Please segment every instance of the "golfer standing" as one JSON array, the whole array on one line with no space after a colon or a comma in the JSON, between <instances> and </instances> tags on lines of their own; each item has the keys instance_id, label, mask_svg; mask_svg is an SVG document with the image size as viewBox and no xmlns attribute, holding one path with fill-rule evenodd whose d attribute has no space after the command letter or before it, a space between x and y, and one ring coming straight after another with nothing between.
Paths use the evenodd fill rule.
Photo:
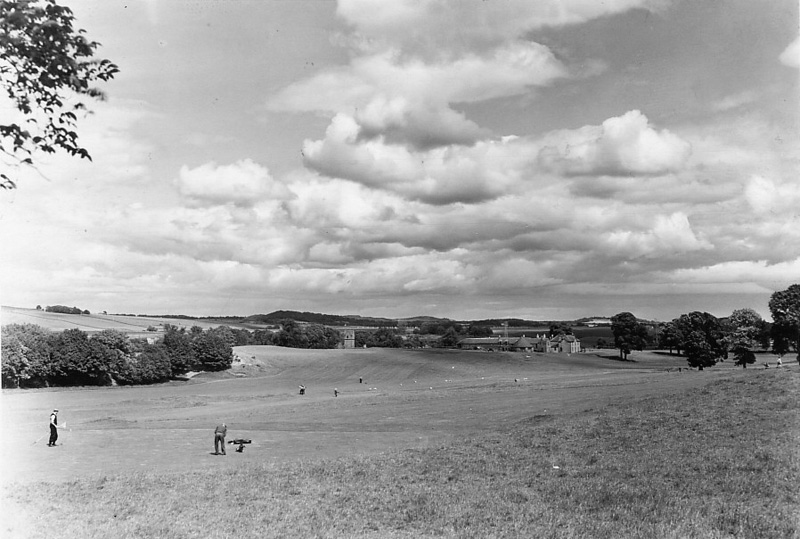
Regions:
<instances>
[{"instance_id":1,"label":"golfer standing","mask_svg":"<svg viewBox=\"0 0 800 539\"><path fill-rule=\"evenodd\" d=\"M219 446L221 443L222 451L222 455L226 455L225 443L225 439L227 431L226 423L222 423L216 427L215 432L214 443L215 451L215 455L219 455Z\"/></svg>"},{"instance_id":2,"label":"golfer standing","mask_svg":"<svg viewBox=\"0 0 800 539\"><path fill-rule=\"evenodd\" d=\"M50 421L49 425L50 431L50 436L48 446L51 447L56 445L56 441L58 437L58 430L57 419L58 409L54 409L50 416Z\"/></svg>"}]
</instances>

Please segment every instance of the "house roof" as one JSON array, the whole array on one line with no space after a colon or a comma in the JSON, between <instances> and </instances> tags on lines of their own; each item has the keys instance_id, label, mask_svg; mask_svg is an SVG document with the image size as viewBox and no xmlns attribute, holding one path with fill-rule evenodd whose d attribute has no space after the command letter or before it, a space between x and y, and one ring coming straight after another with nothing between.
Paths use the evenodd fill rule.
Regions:
<instances>
[{"instance_id":1,"label":"house roof","mask_svg":"<svg viewBox=\"0 0 800 539\"><path fill-rule=\"evenodd\" d=\"M459 345L469 345L492 344L499 344L500 339L496 337L484 337L482 338L475 337L471 338L467 338L463 339L458 342Z\"/></svg>"},{"instance_id":2,"label":"house roof","mask_svg":"<svg viewBox=\"0 0 800 539\"><path fill-rule=\"evenodd\" d=\"M561 334L556 336L551 339L551 342L559 342L563 341L572 342L576 342L579 340L573 335L569 335Z\"/></svg>"},{"instance_id":3,"label":"house roof","mask_svg":"<svg viewBox=\"0 0 800 539\"><path fill-rule=\"evenodd\" d=\"M516 348L531 348L533 345L529 339L524 336L522 336L510 345L511 347Z\"/></svg>"}]
</instances>

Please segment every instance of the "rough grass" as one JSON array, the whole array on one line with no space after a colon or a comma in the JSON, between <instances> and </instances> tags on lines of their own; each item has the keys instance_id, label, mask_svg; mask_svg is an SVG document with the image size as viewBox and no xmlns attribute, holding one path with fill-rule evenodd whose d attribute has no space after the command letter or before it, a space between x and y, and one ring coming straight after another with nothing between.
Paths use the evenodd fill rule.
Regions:
<instances>
[{"instance_id":1,"label":"rough grass","mask_svg":"<svg viewBox=\"0 0 800 539\"><path fill-rule=\"evenodd\" d=\"M6 489L4 515L15 514L1 526L7 537L143 537L147 538L232 537L484 537L647 538L799 537L800 427L798 422L800 378L796 372L773 370L731 376L700 389L567 416L533 416L506 432L489 432L447 447L397 451L373 456L289 464L282 468L251 465L225 475L212 473L123 475L60 484L42 483Z\"/></svg>"}]
</instances>

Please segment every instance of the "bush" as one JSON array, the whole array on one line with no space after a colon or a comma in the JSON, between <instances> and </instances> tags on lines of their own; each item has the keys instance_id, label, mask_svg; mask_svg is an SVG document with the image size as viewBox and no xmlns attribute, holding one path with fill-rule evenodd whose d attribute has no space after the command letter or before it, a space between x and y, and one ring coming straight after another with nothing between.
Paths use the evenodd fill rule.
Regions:
<instances>
[{"instance_id":1,"label":"bush","mask_svg":"<svg viewBox=\"0 0 800 539\"><path fill-rule=\"evenodd\" d=\"M78 329L70 329L54 336L51 340L52 349L51 362L52 371L51 378L57 385L106 385L111 384L110 371L115 362L116 356L111 350L102 343L96 340L89 340L86 333Z\"/></svg>"},{"instance_id":2,"label":"bush","mask_svg":"<svg viewBox=\"0 0 800 539\"><path fill-rule=\"evenodd\" d=\"M9 324L2 327L0 338L2 345L2 387L40 387L46 385L51 372L51 332L37 325L31 324Z\"/></svg>"},{"instance_id":3,"label":"bush","mask_svg":"<svg viewBox=\"0 0 800 539\"><path fill-rule=\"evenodd\" d=\"M183 374L195 368L197 364L192 343L192 338L183 330L171 325L166 325L164 336L161 341L170 360L172 373L174 375Z\"/></svg>"},{"instance_id":4,"label":"bush","mask_svg":"<svg viewBox=\"0 0 800 539\"><path fill-rule=\"evenodd\" d=\"M171 378L172 372L170 359L164 346L159 344L145 344L142 350L132 356L126 357L118 367L115 377L118 383L122 385L148 384L167 381Z\"/></svg>"},{"instance_id":5,"label":"bush","mask_svg":"<svg viewBox=\"0 0 800 539\"><path fill-rule=\"evenodd\" d=\"M200 369L211 371L222 371L231 367L233 360L233 352L232 348L225 339L225 337L216 332L209 330L195 337L192 343L195 358Z\"/></svg>"}]
</instances>

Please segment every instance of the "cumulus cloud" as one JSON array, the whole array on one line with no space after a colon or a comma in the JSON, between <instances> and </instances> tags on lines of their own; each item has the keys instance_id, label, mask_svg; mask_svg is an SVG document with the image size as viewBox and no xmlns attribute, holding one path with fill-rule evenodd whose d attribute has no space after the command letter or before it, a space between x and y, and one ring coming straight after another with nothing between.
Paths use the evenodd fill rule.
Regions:
<instances>
[{"instance_id":1,"label":"cumulus cloud","mask_svg":"<svg viewBox=\"0 0 800 539\"><path fill-rule=\"evenodd\" d=\"M218 165L212 162L191 169L185 165L181 167L175 184L182 195L200 205L213 205L231 203L238 206L251 206L264 197L285 198L290 195L283 185L273 179L267 168L248 159L228 165Z\"/></svg>"},{"instance_id":2,"label":"cumulus cloud","mask_svg":"<svg viewBox=\"0 0 800 539\"><path fill-rule=\"evenodd\" d=\"M677 212L667 216L657 215L650 230L638 231L629 229L625 230L616 230L605 234L605 245L614 252L632 258L643 256L663 256L667 253L671 255L693 251L714 248L709 241L697 237L692 228L686 215L681 212Z\"/></svg>"},{"instance_id":3,"label":"cumulus cloud","mask_svg":"<svg viewBox=\"0 0 800 539\"><path fill-rule=\"evenodd\" d=\"M647 117L638 110L632 110L621 116L607 119L599 126L588 126L575 130L565 130L551 134L538 156L539 164L547 169L569 175L599 175L622 176L635 174L644 175L659 175L679 170L686 163L691 151L691 144L666 129L659 131L650 126Z\"/></svg>"},{"instance_id":4,"label":"cumulus cloud","mask_svg":"<svg viewBox=\"0 0 800 539\"><path fill-rule=\"evenodd\" d=\"M479 141L469 147L455 146L417 150L393 142L382 136L364 139L357 119L341 113L332 120L323 140L305 141L303 151L305 165L329 177L346 179L368 186L396 193L409 199L435 204L467 203L474 204L546 186L557 180L551 175L589 178L586 185L571 187L572 193L605 198L626 190L626 197L635 197L643 192L631 185L619 185L601 177L661 176L684 169L691 151L690 143L667 130L655 130L640 111L631 111L621 116L610 118L600 125L552 132L538 138L510 136ZM682 191L681 185L673 185L676 192ZM691 196L703 191L695 189Z\"/></svg>"},{"instance_id":5,"label":"cumulus cloud","mask_svg":"<svg viewBox=\"0 0 800 539\"><path fill-rule=\"evenodd\" d=\"M795 211L800 205L800 186L796 183L783 183L772 180L759 175L753 175L745 187L745 196L747 201L754 210L760 214L768 213L779 214L788 211Z\"/></svg>"},{"instance_id":6,"label":"cumulus cloud","mask_svg":"<svg viewBox=\"0 0 800 539\"><path fill-rule=\"evenodd\" d=\"M635 8L659 9L664 1L636 0L616 0L600 2L581 0L542 0L535 2L523 0L505 0L501 2L465 2L458 0L400 0L384 6L368 0L342 0L337 5L337 13L359 33L367 36L372 47L385 46L386 42L400 45L419 54L442 54L443 49L459 51L488 48L508 39L518 37L529 31L547 26L560 26L579 23Z\"/></svg>"},{"instance_id":7,"label":"cumulus cloud","mask_svg":"<svg viewBox=\"0 0 800 539\"><path fill-rule=\"evenodd\" d=\"M406 144L422 150L454 144L469 145L482 138L489 137L489 131L481 128L475 123L467 119L464 114L447 107L433 107L429 106L413 107L404 98L395 98L388 102L383 96L378 96L367 104L366 108L356 111L354 119L359 128L358 137L368 140L383 136L387 142L393 143Z\"/></svg>"},{"instance_id":8,"label":"cumulus cloud","mask_svg":"<svg viewBox=\"0 0 800 539\"><path fill-rule=\"evenodd\" d=\"M800 35L793 42L789 44L779 57L780 62L787 66L800 69Z\"/></svg>"},{"instance_id":9,"label":"cumulus cloud","mask_svg":"<svg viewBox=\"0 0 800 539\"><path fill-rule=\"evenodd\" d=\"M475 203L503 196L514 190L530 161L530 151L525 149L528 142L512 137L496 140L481 141L470 147L459 146L413 151L404 145L388 143L382 138L363 140L359 138L359 127L352 117L340 114L336 116L327 130L325 139L305 142L303 147L304 161L307 166L329 177L340 178L399 194L411 200L419 200L432 204Z\"/></svg>"},{"instance_id":10,"label":"cumulus cloud","mask_svg":"<svg viewBox=\"0 0 800 539\"><path fill-rule=\"evenodd\" d=\"M329 70L288 87L269 100L269 107L275 110L320 111L351 115L360 129L360 136L368 138L385 134L389 139L421 149L452 144L470 144L490 134L452 108L452 103L473 102L523 93L528 87L546 85L566 74L566 70L547 48L536 43L519 41L507 44L485 55L470 54L452 61L427 62L419 58L407 58L393 50L354 59L349 67Z\"/></svg>"}]
</instances>

